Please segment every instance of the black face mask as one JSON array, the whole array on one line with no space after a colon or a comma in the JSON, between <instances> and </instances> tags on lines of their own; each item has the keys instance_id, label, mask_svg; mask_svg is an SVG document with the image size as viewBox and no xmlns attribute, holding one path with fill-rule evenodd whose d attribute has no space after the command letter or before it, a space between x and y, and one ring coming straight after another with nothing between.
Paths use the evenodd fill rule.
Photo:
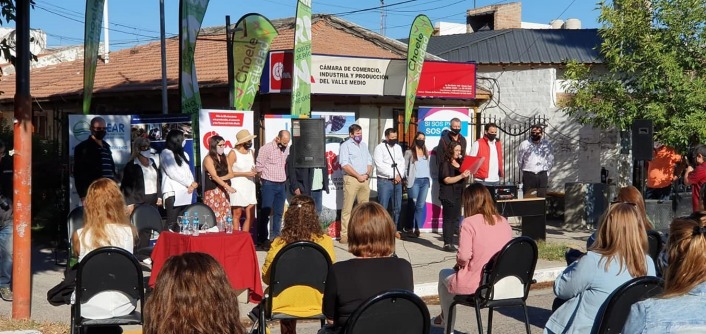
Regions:
<instances>
[{"instance_id":1,"label":"black face mask","mask_svg":"<svg viewBox=\"0 0 706 334\"><path fill-rule=\"evenodd\" d=\"M488 140L491 141L495 140L497 137L497 135L495 134L487 134L485 135Z\"/></svg>"},{"instance_id":2,"label":"black face mask","mask_svg":"<svg viewBox=\"0 0 706 334\"><path fill-rule=\"evenodd\" d=\"M249 150L252 146L252 142L247 142L243 144L243 148L246 148L244 149Z\"/></svg>"},{"instance_id":3,"label":"black face mask","mask_svg":"<svg viewBox=\"0 0 706 334\"><path fill-rule=\"evenodd\" d=\"M92 134L96 139L101 140L106 136L107 132L104 130L96 130L92 131Z\"/></svg>"},{"instance_id":4,"label":"black face mask","mask_svg":"<svg viewBox=\"0 0 706 334\"><path fill-rule=\"evenodd\" d=\"M391 140L387 140L387 144L392 147L394 147L398 142L398 140L396 139L389 139Z\"/></svg>"},{"instance_id":5,"label":"black face mask","mask_svg":"<svg viewBox=\"0 0 706 334\"><path fill-rule=\"evenodd\" d=\"M280 143L277 144L279 148L283 153L286 149L288 147Z\"/></svg>"},{"instance_id":6,"label":"black face mask","mask_svg":"<svg viewBox=\"0 0 706 334\"><path fill-rule=\"evenodd\" d=\"M539 134L532 134L531 136L531 140L533 141L537 141L541 140L542 136Z\"/></svg>"},{"instance_id":7,"label":"black face mask","mask_svg":"<svg viewBox=\"0 0 706 334\"><path fill-rule=\"evenodd\" d=\"M425 143L425 140L415 140L416 146L420 148L424 147Z\"/></svg>"},{"instance_id":8,"label":"black face mask","mask_svg":"<svg viewBox=\"0 0 706 334\"><path fill-rule=\"evenodd\" d=\"M458 135L459 134L461 130L460 129L456 129L452 128L451 130L450 128L450 132L454 135Z\"/></svg>"}]
</instances>

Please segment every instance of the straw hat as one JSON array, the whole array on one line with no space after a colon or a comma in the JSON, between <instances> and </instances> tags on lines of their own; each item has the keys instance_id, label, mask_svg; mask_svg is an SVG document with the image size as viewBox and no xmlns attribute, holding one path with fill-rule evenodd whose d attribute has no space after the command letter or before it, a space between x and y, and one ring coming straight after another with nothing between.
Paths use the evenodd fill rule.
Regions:
<instances>
[{"instance_id":1,"label":"straw hat","mask_svg":"<svg viewBox=\"0 0 706 334\"><path fill-rule=\"evenodd\" d=\"M244 129L239 131L236 135L236 137L237 141L235 145L239 145L246 142L251 140L257 137L256 135L252 135L247 129Z\"/></svg>"}]
</instances>

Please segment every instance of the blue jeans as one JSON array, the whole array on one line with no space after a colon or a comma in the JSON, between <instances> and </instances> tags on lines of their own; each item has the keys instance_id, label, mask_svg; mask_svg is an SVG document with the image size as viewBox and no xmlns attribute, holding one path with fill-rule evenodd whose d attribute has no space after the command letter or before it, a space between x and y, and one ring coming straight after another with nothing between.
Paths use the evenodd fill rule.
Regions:
<instances>
[{"instance_id":1,"label":"blue jeans","mask_svg":"<svg viewBox=\"0 0 706 334\"><path fill-rule=\"evenodd\" d=\"M273 217L271 223L271 234L269 235L269 239L272 240L280 235L281 224L286 196L284 182L274 182L263 179L262 181L261 194L261 207L258 222L257 232L258 230L257 242L262 243L268 239L267 223L268 224L270 214L273 213Z\"/></svg>"},{"instance_id":2,"label":"blue jeans","mask_svg":"<svg viewBox=\"0 0 706 334\"><path fill-rule=\"evenodd\" d=\"M414 209L414 217L413 221L415 230L420 228L424 226L425 220L424 211L426 204L426 200L429 188L430 188L430 182L429 178L416 178L412 187L408 189L408 196L409 202Z\"/></svg>"},{"instance_id":3,"label":"blue jeans","mask_svg":"<svg viewBox=\"0 0 706 334\"><path fill-rule=\"evenodd\" d=\"M5 287L10 287L12 274L13 258L13 226L10 221L10 224L2 227L0 227L0 288Z\"/></svg>"},{"instance_id":4,"label":"blue jeans","mask_svg":"<svg viewBox=\"0 0 706 334\"><path fill-rule=\"evenodd\" d=\"M391 207L392 205L392 217L394 222L397 227L397 230L402 230L402 226L399 225L399 218L402 200L402 188L401 183L394 184L393 180L390 180L381 178L377 178L377 182L378 202L384 207L389 210L390 201L392 200Z\"/></svg>"}]
</instances>

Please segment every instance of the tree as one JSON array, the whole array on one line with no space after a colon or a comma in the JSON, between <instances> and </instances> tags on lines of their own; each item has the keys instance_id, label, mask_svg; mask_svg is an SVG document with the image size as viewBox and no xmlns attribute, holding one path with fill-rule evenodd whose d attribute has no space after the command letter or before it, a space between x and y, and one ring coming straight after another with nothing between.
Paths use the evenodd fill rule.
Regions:
<instances>
[{"instance_id":1,"label":"tree","mask_svg":"<svg viewBox=\"0 0 706 334\"><path fill-rule=\"evenodd\" d=\"M706 0L614 0L612 4L605 2L597 3L601 11L599 22L603 25L599 32L603 40L600 50L607 72L597 73L587 66L573 62L568 64L565 74L567 92L574 94L564 106L564 111L577 118L580 122L604 128L615 127L621 130L628 130L634 119L648 119L654 122L656 139L668 145L683 149L706 138Z\"/></svg>"}]
</instances>

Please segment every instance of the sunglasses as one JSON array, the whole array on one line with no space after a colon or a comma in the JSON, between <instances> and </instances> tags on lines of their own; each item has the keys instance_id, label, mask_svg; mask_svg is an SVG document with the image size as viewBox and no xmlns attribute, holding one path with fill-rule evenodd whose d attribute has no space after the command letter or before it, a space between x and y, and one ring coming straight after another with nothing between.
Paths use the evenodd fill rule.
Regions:
<instances>
[{"instance_id":1,"label":"sunglasses","mask_svg":"<svg viewBox=\"0 0 706 334\"><path fill-rule=\"evenodd\" d=\"M144 146L140 146L139 149L142 151L149 150L150 148L150 146L148 145Z\"/></svg>"}]
</instances>

